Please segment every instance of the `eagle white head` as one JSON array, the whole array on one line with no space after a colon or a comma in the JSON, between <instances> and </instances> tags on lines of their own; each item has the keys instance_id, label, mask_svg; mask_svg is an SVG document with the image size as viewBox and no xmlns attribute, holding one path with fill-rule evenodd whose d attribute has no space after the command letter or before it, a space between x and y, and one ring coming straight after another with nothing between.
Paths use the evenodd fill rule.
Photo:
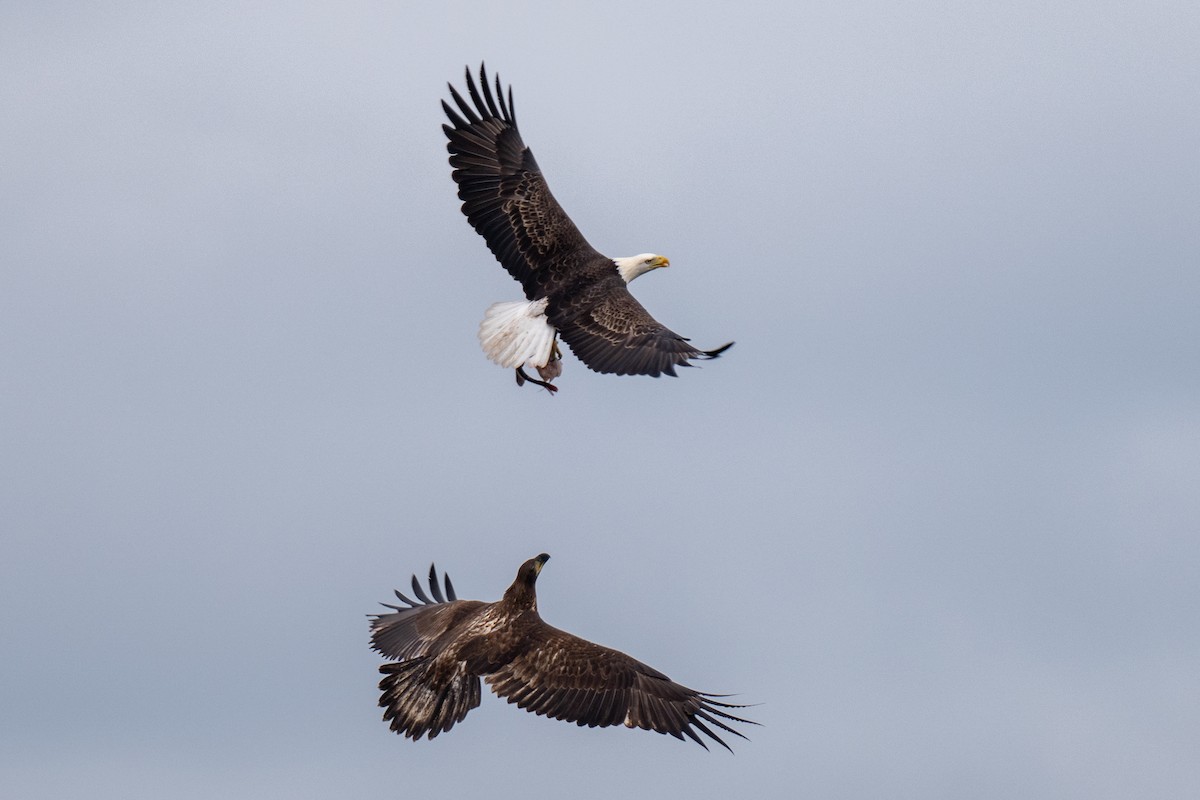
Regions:
<instances>
[{"instance_id":1,"label":"eagle white head","mask_svg":"<svg viewBox=\"0 0 1200 800\"><path fill-rule=\"evenodd\" d=\"M643 274L657 268L669 266L669 261L666 257L651 253L645 253L630 257L621 257L612 259L616 265L619 272L626 284Z\"/></svg>"}]
</instances>

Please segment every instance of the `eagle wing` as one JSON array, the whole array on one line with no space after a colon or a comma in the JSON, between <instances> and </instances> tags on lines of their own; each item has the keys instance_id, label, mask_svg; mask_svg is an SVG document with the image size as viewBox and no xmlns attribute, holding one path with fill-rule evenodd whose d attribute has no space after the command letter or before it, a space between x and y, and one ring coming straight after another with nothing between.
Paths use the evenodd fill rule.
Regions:
<instances>
[{"instance_id":1,"label":"eagle wing","mask_svg":"<svg viewBox=\"0 0 1200 800\"><path fill-rule=\"evenodd\" d=\"M385 656L403 661L433 654L440 649L439 640L466 618L488 604L478 601L457 600L449 575L444 576L445 593L438 584L435 569L431 564L429 576L430 595L425 592L414 574L412 581L413 592L417 598L414 602L396 589L395 594L405 605L382 604L389 608L395 609L395 613L373 615L371 625L373 649Z\"/></svg>"},{"instance_id":2,"label":"eagle wing","mask_svg":"<svg viewBox=\"0 0 1200 800\"><path fill-rule=\"evenodd\" d=\"M715 700L721 696L698 692L674 682L665 675L623 653L558 630L539 621L529 635L529 644L518 656L485 678L495 693L528 711L594 728L621 724L667 734L683 740L685 735L708 749L697 730L729 749L727 745L710 726L746 738L724 721L754 724L722 710L740 707Z\"/></svg>"},{"instance_id":3,"label":"eagle wing","mask_svg":"<svg viewBox=\"0 0 1200 800\"><path fill-rule=\"evenodd\" d=\"M590 245L554 198L537 163L518 132L510 86L506 99L497 75L493 94L482 65L478 87L468 69L465 73L469 104L451 84L450 93L457 110L443 100L442 106L452 125L443 125L463 213L507 271L521 283L528 300L539 299L549 264L564 255L582 252L602 258Z\"/></svg>"},{"instance_id":4,"label":"eagle wing","mask_svg":"<svg viewBox=\"0 0 1200 800\"><path fill-rule=\"evenodd\" d=\"M552 296L548 316L575 355L593 371L623 375L676 376L676 366L691 366L690 360L715 358L731 346L732 342L710 351L700 350L656 320L629 292L618 273L598 280L574 297Z\"/></svg>"}]
</instances>

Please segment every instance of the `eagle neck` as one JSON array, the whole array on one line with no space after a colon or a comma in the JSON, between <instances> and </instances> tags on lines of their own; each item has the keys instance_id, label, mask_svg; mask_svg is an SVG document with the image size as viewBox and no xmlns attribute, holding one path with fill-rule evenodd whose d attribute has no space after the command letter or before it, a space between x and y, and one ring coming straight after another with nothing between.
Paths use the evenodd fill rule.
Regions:
<instances>
[{"instance_id":1,"label":"eagle neck","mask_svg":"<svg viewBox=\"0 0 1200 800\"><path fill-rule=\"evenodd\" d=\"M536 592L533 586L518 581L507 590L504 596L504 602L510 611L517 612L528 610L537 611L537 603Z\"/></svg>"}]
</instances>

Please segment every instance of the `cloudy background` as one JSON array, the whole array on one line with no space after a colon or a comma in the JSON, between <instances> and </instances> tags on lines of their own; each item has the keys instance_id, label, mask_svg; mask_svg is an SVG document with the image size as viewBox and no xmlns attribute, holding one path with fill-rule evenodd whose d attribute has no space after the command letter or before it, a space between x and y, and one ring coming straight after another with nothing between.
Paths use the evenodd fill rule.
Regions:
<instances>
[{"instance_id":1,"label":"cloudy background","mask_svg":"<svg viewBox=\"0 0 1200 800\"><path fill-rule=\"evenodd\" d=\"M0 627L0 789L16 798L639 797L955 798L1192 796L1200 784L1200 10L1185 2L944 4L935 2L664 4L412 3L111 4L5 3L0 10ZM599 377L568 355L558 397L521 388L480 354L474 331L486 305L520 293L458 213L440 129L444 84L483 59L514 85L521 126L560 200L596 247L613 255L661 251L674 266L638 281L635 292L662 321L706 347L737 339L727 357L669 380ZM730 756L639 731L581 729L519 712L491 696L448 736L414 745L380 723L365 615L435 560L467 597L498 598L523 560L543 550L553 554L538 589L549 622L629 652L697 689L737 693L760 723Z\"/></svg>"}]
</instances>

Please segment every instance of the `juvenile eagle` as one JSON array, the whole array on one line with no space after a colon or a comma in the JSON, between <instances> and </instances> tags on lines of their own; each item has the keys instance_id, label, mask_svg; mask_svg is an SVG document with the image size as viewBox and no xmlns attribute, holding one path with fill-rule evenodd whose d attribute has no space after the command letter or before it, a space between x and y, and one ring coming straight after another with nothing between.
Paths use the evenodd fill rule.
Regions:
<instances>
[{"instance_id":1,"label":"juvenile eagle","mask_svg":"<svg viewBox=\"0 0 1200 800\"><path fill-rule=\"evenodd\" d=\"M746 738L722 720L754 724L722 710L745 707L717 701L718 695L698 692L671 681L667 676L621 652L590 642L545 624L538 615L535 582L549 556L543 553L525 562L502 599L492 603L458 600L448 576L444 576L444 595L432 565L429 574L430 599L414 574L412 581L415 602L397 590L395 594L406 606L383 604L396 612L374 615L371 624L373 649L397 662L381 665L380 704L393 731L416 740L427 734L430 740L450 728L481 702L481 676L496 694L530 712L591 727L606 727L621 724L672 735L682 740L685 735L707 749L697 730L730 749L710 726Z\"/></svg>"},{"instance_id":2,"label":"juvenile eagle","mask_svg":"<svg viewBox=\"0 0 1200 800\"><path fill-rule=\"evenodd\" d=\"M557 389L549 382L562 373L556 336L560 336L592 371L622 375L675 375L676 366L690 366L690 359L714 359L734 343L701 351L654 319L628 291L625 284L648 271L669 265L667 258L649 253L623 258L605 257L589 244L552 195L534 158L518 132L510 86L506 99L497 75L494 95L482 64L478 89L468 67L465 75L469 104L452 85L448 88L457 110L445 101L441 104L452 125L442 124L464 214L506 270L521 283L527 300L498 303L488 308L478 334L486 356L498 365L515 369L518 385L528 380L553 392ZM523 368L535 366L543 380L531 379Z\"/></svg>"}]
</instances>

